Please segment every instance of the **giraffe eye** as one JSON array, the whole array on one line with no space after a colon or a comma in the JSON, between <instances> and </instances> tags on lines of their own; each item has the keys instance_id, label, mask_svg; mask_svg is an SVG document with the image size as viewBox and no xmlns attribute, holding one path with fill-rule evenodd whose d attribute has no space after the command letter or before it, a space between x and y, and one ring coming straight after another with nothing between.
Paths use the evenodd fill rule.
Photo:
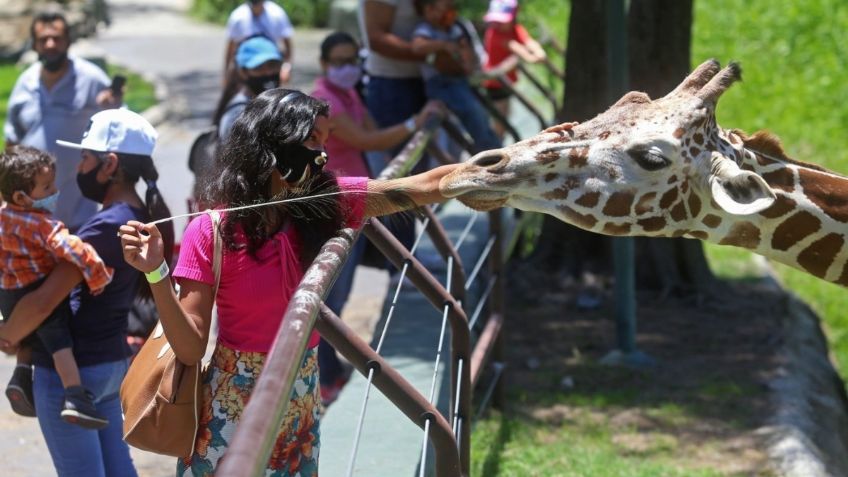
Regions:
<instances>
[{"instance_id":1,"label":"giraffe eye","mask_svg":"<svg viewBox=\"0 0 848 477\"><path fill-rule=\"evenodd\" d=\"M668 158L664 156L661 149L655 146L634 146L627 150L627 152L635 161L642 168L649 171L654 171L662 169L669 166L671 162Z\"/></svg>"}]
</instances>

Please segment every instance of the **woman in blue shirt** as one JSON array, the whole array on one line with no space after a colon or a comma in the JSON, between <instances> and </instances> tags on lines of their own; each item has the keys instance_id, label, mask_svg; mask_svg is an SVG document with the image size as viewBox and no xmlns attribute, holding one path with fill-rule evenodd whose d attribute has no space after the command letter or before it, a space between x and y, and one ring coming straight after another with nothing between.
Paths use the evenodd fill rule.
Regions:
<instances>
[{"instance_id":1,"label":"woman in blue shirt","mask_svg":"<svg viewBox=\"0 0 848 477\"><path fill-rule=\"evenodd\" d=\"M82 277L75 267L61 262L39 288L20 300L5 326L17 342L36 328L57 304L71 293L74 317L69 323L74 345L73 352L78 364L83 384L94 393L96 409L110 420L109 426L99 431L89 430L67 424L58 417L63 401L62 386L49 354L43 349L33 348L33 392L37 417L58 475L87 477L136 476L127 444L123 440L119 388L128 367L130 352L126 339L128 314L137 293L149 290L141 279L141 274L124 261L120 242L117 238L118 228L129 220L148 221L170 215L156 186L158 175L151 157L157 133L143 117L127 110L107 110L93 116L87 133L80 144L58 142L63 146L81 150L82 159L78 168L77 181L83 196L103 205L101 210L81 226L77 233L83 240L91 244L108 266L114 268L113 280L100 295L92 296L86 287L78 287ZM148 186L144 202L136 192L135 183L143 178ZM166 244L173 246L173 229L166 227Z\"/></svg>"}]
</instances>

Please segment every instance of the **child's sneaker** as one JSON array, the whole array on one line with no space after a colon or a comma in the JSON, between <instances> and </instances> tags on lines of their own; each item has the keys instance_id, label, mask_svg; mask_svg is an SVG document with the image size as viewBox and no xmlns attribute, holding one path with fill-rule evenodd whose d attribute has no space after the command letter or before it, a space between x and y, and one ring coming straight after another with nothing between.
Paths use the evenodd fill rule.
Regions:
<instances>
[{"instance_id":1,"label":"child's sneaker","mask_svg":"<svg viewBox=\"0 0 848 477\"><path fill-rule=\"evenodd\" d=\"M65 389L65 395L64 408L61 412L61 416L64 421L73 424L89 429L101 429L106 427L110 422L97 411L94 402L94 395L82 386L71 386Z\"/></svg>"},{"instance_id":2,"label":"child's sneaker","mask_svg":"<svg viewBox=\"0 0 848 477\"><path fill-rule=\"evenodd\" d=\"M36 413L34 405L33 394L32 369L30 365L18 364L15 369L5 391L7 397L14 412L20 415L28 417L35 417Z\"/></svg>"}]
</instances>

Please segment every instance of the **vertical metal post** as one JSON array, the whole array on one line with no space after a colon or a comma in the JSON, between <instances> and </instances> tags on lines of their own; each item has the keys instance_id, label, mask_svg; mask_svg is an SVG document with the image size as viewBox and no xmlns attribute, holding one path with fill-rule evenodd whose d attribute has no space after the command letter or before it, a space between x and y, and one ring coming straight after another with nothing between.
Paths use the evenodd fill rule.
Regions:
<instances>
[{"instance_id":1,"label":"vertical metal post","mask_svg":"<svg viewBox=\"0 0 848 477\"><path fill-rule=\"evenodd\" d=\"M603 361L610 364L623 364L633 366L651 365L652 360L637 350L635 339L636 331L635 266L633 238L628 237L613 238L613 253L615 273L615 286L614 290L617 339L617 350L607 355ZM610 105L629 90L629 81L627 39L627 2L623 0L607 0L607 31L608 85Z\"/></svg>"},{"instance_id":2,"label":"vertical metal post","mask_svg":"<svg viewBox=\"0 0 848 477\"><path fill-rule=\"evenodd\" d=\"M490 273L497 277L495 286L490 299L491 320L497 315L502 319L506 317L505 288L506 284L505 275L505 269L502 214L508 209L497 209L489 213L489 219L490 235L497 237L490 258ZM506 389L505 382L506 372L495 377L497 381L492 398L494 407L502 410L506 409ZM492 349L491 362L505 363L505 346L503 334L498 332Z\"/></svg>"},{"instance_id":3,"label":"vertical metal post","mask_svg":"<svg viewBox=\"0 0 848 477\"><path fill-rule=\"evenodd\" d=\"M635 351L636 318L635 311L635 272L633 239L629 237L613 238L613 252L615 272L615 306L618 349L626 355ZM624 0L607 0L608 90L611 104L628 91L629 81L627 43L626 7Z\"/></svg>"}]
</instances>

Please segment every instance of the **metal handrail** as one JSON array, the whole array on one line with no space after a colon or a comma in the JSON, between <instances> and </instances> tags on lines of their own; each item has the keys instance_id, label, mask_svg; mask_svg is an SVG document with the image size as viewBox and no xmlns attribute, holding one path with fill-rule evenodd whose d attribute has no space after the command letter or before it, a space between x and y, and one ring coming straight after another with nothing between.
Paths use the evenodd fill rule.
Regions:
<instances>
[{"instance_id":1,"label":"metal handrail","mask_svg":"<svg viewBox=\"0 0 848 477\"><path fill-rule=\"evenodd\" d=\"M363 375L372 375L372 383L412 421L423 430L429 420L430 440L436 450L436 471L438 476L456 476L461 474L459 452L452 434L451 425L434 406L352 330L343 323L326 305L322 305L316 328L326 340L352 364Z\"/></svg>"}]
</instances>

